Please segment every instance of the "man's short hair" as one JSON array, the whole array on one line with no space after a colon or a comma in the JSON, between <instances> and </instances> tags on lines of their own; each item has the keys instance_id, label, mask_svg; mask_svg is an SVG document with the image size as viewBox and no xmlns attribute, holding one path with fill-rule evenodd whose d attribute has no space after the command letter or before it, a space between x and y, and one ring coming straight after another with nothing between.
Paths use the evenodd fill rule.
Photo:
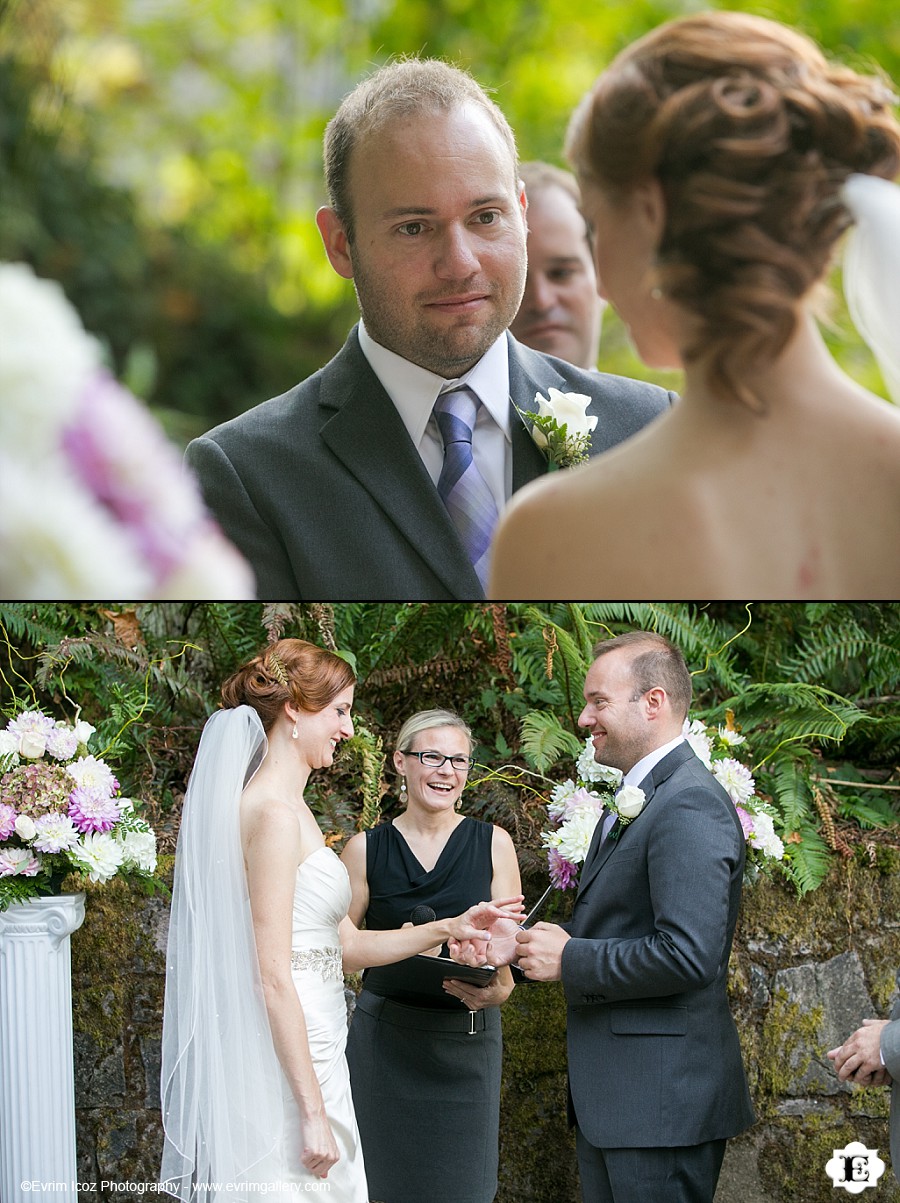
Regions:
<instances>
[{"instance_id":1,"label":"man's short hair","mask_svg":"<svg viewBox=\"0 0 900 1203\"><path fill-rule=\"evenodd\" d=\"M325 180L330 204L340 220L349 240L353 241L354 227L349 185L349 166L354 147L363 136L369 136L390 121L412 114L449 112L468 104L479 107L487 114L509 149L514 186L517 181L518 157L514 134L504 114L472 76L457 67L437 59L421 59L412 57L389 62L355 87L344 99L326 128L324 143Z\"/></svg>"},{"instance_id":2,"label":"man's short hair","mask_svg":"<svg viewBox=\"0 0 900 1203\"><path fill-rule=\"evenodd\" d=\"M582 195L577 179L573 173L543 161L528 161L519 164L519 175L525 185L526 197L529 201L542 192L552 187L558 187L572 198L579 213L585 221L585 234L588 245L593 255L593 230L584 215L582 205Z\"/></svg>"},{"instance_id":3,"label":"man's short hair","mask_svg":"<svg viewBox=\"0 0 900 1203\"><path fill-rule=\"evenodd\" d=\"M654 687L662 687L668 696L675 712L686 718L689 710L692 694L692 680L682 652L670 641L663 636L653 632L639 630L627 632L596 644L592 650L595 659L618 649L633 649L634 653L629 664L636 695L641 696Z\"/></svg>"},{"instance_id":4,"label":"man's short hair","mask_svg":"<svg viewBox=\"0 0 900 1203\"><path fill-rule=\"evenodd\" d=\"M542 161L527 161L519 164L519 174L527 190L534 194L550 186L559 187L573 198L580 211L581 207L581 194L577 180L573 173Z\"/></svg>"}]
</instances>

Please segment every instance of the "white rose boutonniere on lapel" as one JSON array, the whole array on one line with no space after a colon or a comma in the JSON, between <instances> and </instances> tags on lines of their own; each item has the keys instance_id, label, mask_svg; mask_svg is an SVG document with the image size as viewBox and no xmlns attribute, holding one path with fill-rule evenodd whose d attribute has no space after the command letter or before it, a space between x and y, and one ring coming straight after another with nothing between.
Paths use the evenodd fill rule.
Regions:
<instances>
[{"instance_id":1,"label":"white rose boutonniere on lapel","mask_svg":"<svg viewBox=\"0 0 900 1203\"><path fill-rule=\"evenodd\" d=\"M574 465L587 460L589 453L591 432L595 429L598 420L596 415L589 415L585 412L592 399L585 395L574 393L564 393L554 388L548 388L549 400L539 392L534 396L539 408L537 414L518 412L531 423L531 434L536 444L544 453L547 458L550 470Z\"/></svg>"},{"instance_id":2,"label":"white rose boutonniere on lapel","mask_svg":"<svg viewBox=\"0 0 900 1203\"><path fill-rule=\"evenodd\" d=\"M615 812L618 820L617 824L610 833L610 838L614 839L618 837L622 829L640 814L646 804L646 796L643 790L636 786L630 785L625 785L619 791L612 801L608 803L609 809Z\"/></svg>"}]
</instances>

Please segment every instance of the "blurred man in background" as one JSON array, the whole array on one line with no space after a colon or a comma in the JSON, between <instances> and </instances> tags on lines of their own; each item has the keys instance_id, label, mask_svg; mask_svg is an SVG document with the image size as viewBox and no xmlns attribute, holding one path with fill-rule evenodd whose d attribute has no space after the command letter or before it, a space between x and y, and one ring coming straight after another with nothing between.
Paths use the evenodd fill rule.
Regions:
<instances>
[{"instance_id":1,"label":"blurred man in background","mask_svg":"<svg viewBox=\"0 0 900 1203\"><path fill-rule=\"evenodd\" d=\"M527 196L527 244L528 266L524 297L510 330L520 342L585 369L596 370L604 303L598 295L590 230L580 210L580 193L574 175L540 161L520 164L520 172Z\"/></svg>"}]
</instances>

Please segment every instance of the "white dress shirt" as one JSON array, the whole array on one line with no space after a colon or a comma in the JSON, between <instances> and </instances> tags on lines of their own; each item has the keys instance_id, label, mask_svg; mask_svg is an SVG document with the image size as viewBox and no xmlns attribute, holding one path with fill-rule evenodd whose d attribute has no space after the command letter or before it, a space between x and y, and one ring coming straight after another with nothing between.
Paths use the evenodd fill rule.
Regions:
<instances>
[{"instance_id":1,"label":"white dress shirt","mask_svg":"<svg viewBox=\"0 0 900 1203\"><path fill-rule=\"evenodd\" d=\"M622 785L630 785L639 786L657 764L671 751L684 741L684 735L679 735L674 739L655 749L640 760L624 775Z\"/></svg>"},{"instance_id":2,"label":"white dress shirt","mask_svg":"<svg viewBox=\"0 0 900 1203\"><path fill-rule=\"evenodd\" d=\"M457 380L450 381L405 359L373 340L360 320L359 339L362 352L396 408L435 485L439 479L444 459L443 443L432 408L439 394L454 385L467 385L481 401L473 435L473 457L495 500L499 513L512 493L512 451L510 421L509 366L506 334L501 335L472 369Z\"/></svg>"}]
</instances>

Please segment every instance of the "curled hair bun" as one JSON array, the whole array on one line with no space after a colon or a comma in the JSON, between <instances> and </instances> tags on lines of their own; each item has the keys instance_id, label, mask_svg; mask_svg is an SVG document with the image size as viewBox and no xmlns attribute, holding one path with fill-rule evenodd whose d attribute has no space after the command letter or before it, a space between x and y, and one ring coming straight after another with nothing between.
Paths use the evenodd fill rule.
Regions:
<instances>
[{"instance_id":1,"label":"curled hair bun","mask_svg":"<svg viewBox=\"0 0 900 1203\"><path fill-rule=\"evenodd\" d=\"M246 704L258 709L260 703L264 704L276 698L281 702L289 700L292 696L287 682L282 683L271 661L271 653L264 653L256 656L236 670L222 686L221 695L223 704L227 709Z\"/></svg>"},{"instance_id":2,"label":"curled hair bun","mask_svg":"<svg viewBox=\"0 0 900 1203\"><path fill-rule=\"evenodd\" d=\"M287 638L279 640L237 669L222 686L221 694L222 704L227 709L247 704L257 711L267 733L283 712L286 702L308 712L320 711L341 692L356 683L354 674L345 660L331 652L304 640Z\"/></svg>"},{"instance_id":3,"label":"curled hair bun","mask_svg":"<svg viewBox=\"0 0 900 1203\"><path fill-rule=\"evenodd\" d=\"M825 275L850 216L840 197L846 177L859 172L892 179L900 168L900 127L891 109L892 93L882 80L830 62L810 39L779 23L747 14L721 11L680 18L659 27L621 53L574 116L568 139L569 154L580 176L622 198L651 175L660 181L666 201L666 223L657 253L658 284L665 293L699 319L695 341L681 349L686 362L704 359L713 390L759 407L741 382L746 373L779 355L795 330L800 302Z\"/></svg>"}]
</instances>

